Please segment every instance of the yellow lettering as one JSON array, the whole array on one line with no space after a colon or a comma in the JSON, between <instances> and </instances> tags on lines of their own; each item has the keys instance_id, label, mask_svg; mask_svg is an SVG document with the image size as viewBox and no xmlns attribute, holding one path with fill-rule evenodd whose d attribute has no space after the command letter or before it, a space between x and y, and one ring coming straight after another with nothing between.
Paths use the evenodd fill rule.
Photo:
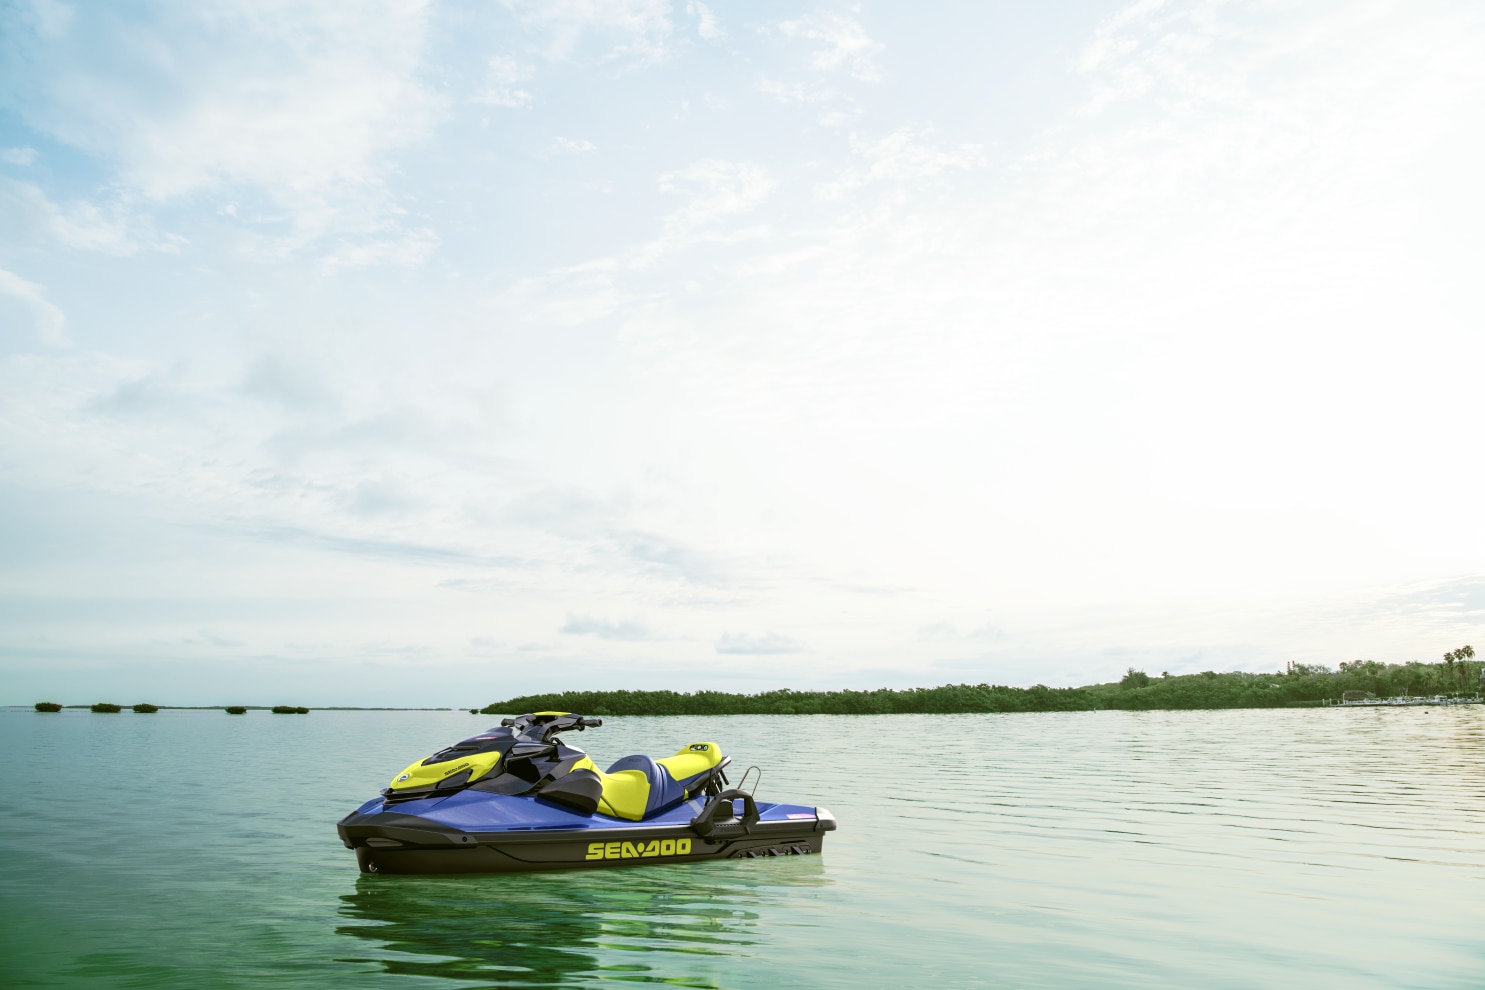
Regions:
<instances>
[{"instance_id":1,"label":"yellow lettering","mask_svg":"<svg viewBox=\"0 0 1485 990\"><path fill-rule=\"evenodd\" d=\"M678 856L690 855L692 851L692 840L688 838L675 839L652 840L648 842L625 842L589 843L586 848L585 860L620 859Z\"/></svg>"}]
</instances>

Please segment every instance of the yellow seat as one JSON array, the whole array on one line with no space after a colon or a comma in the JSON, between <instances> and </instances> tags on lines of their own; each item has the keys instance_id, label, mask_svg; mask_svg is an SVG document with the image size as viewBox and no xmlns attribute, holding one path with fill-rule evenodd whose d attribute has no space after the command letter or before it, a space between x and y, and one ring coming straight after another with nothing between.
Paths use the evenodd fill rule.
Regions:
<instances>
[{"instance_id":1,"label":"yellow seat","mask_svg":"<svg viewBox=\"0 0 1485 990\"><path fill-rule=\"evenodd\" d=\"M604 788L597 808L599 813L630 820L641 820L645 814L651 790L650 780L639 770L625 770L614 773L606 773L599 775Z\"/></svg>"},{"instance_id":2,"label":"yellow seat","mask_svg":"<svg viewBox=\"0 0 1485 990\"><path fill-rule=\"evenodd\" d=\"M701 792L709 773L723 761L719 745L709 742L697 742L684 747L673 756L658 760L645 756L626 757L613 764L607 772L599 771L587 756L573 765L573 769L587 769L596 774L602 783L602 792L597 809L598 813L628 820L637 821L666 809Z\"/></svg>"}]
</instances>

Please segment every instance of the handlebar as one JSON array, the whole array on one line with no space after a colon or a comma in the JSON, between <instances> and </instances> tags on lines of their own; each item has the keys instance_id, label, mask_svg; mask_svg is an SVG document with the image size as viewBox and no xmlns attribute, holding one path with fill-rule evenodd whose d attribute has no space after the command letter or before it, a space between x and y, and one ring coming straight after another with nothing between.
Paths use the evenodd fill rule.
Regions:
<instances>
[{"instance_id":1,"label":"handlebar","mask_svg":"<svg viewBox=\"0 0 1485 990\"><path fill-rule=\"evenodd\" d=\"M543 716L551 720L543 722L530 715L525 715L515 718L505 718L501 720L502 727L517 728L519 735L528 736L539 728L541 740L545 741L555 734L575 729L581 731L591 727L595 728L602 726L603 722L601 718L591 718L578 715Z\"/></svg>"},{"instance_id":2,"label":"handlebar","mask_svg":"<svg viewBox=\"0 0 1485 990\"><path fill-rule=\"evenodd\" d=\"M588 718L579 716L567 722L558 720L543 727L542 739L549 739L558 733L574 730L583 731L589 727L598 727L602 725L602 719Z\"/></svg>"},{"instance_id":3,"label":"handlebar","mask_svg":"<svg viewBox=\"0 0 1485 990\"><path fill-rule=\"evenodd\" d=\"M602 718L579 717L579 723L584 727L599 727L603 725ZM513 727L526 716L518 718L503 718L500 724L504 727Z\"/></svg>"}]
</instances>

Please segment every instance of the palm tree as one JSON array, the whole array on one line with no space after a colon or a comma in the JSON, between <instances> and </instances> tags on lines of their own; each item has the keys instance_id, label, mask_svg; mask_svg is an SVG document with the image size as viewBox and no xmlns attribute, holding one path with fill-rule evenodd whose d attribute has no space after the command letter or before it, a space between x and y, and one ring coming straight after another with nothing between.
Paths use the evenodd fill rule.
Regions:
<instances>
[{"instance_id":1,"label":"palm tree","mask_svg":"<svg viewBox=\"0 0 1485 990\"><path fill-rule=\"evenodd\" d=\"M1449 674L1449 679L1452 683L1456 681L1455 674L1457 669L1459 675L1457 681L1461 689L1467 689L1467 683L1470 670L1470 666L1468 662L1475 654L1473 647L1467 644L1465 646L1445 654L1444 658ZM1455 667L1457 660L1459 667Z\"/></svg>"}]
</instances>

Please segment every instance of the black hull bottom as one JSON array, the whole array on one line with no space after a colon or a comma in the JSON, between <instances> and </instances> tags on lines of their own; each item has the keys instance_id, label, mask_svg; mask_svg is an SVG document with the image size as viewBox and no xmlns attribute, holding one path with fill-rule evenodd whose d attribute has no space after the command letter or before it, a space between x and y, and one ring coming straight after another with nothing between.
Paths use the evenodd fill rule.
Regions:
<instances>
[{"instance_id":1,"label":"black hull bottom","mask_svg":"<svg viewBox=\"0 0 1485 990\"><path fill-rule=\"evenodd\" d=\"M355 850L360 872L411 875L525 872L699 862L733 858L754 858L818 853L822 851L823 836L817 834L798 837L788 841L758 837L714 843L694 842L692 852L686 856L646 857L639 855L629 858L590 860L585 857L586 843L554 844L552 848L480 846L460 849L375 849L363 846Z\"/></svg>"},{"instance_id":2,"label":"black hull bottom","mask_svg":"<svg viewBox=\"0 0 1485 990\"><path fill-rule=\"evenodd\" d=\"M523 872L630 866L813 854L822 852L824 835L812 821L806 824L762 823L745 833L703 837L688 828L598 830L558 836L506 835L463 833L444 842L420 842L410 829L370 825L348 828L342 825L342 836L354 850L362 873L413 875Z\"/></svg>"}]
</instances>

